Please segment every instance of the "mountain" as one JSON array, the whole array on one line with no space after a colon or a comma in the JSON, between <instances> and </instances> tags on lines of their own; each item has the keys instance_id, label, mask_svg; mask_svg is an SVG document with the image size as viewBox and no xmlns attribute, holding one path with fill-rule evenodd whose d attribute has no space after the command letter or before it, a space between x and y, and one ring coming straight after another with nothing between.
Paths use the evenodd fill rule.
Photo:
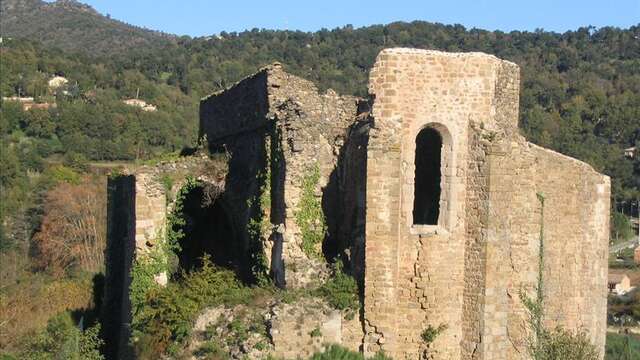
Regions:
<instances>
[{"instance_id":1,"label":"mountain","mask_svg":"<svg viewBox=\"0 0 640 360\"><path fill-rule=\"evenodd\" d=\"M91 55L99 56L119 54L138 48L146 49L162 47L175 42L175 36L130 25L101 14L90 6L73 0L60 0L50 3L39 0L1 0L0 5L0 36L12 38L26 38L39 41L47 46L53 46L68 51L84 51Z\"/></svg>"},{"instance_id":2,"label":"mountain","mask_svg":"<svg viewBox=\"0 0 640 360\"><path fill-rule=\"evenodd\" d=\"M613 27L585 27L560 33L541 30L501 32L419 21L374 25L355 29L351 26L313 32L256 29L198 38L178 37L132 26L101 15L89 6L70 0L47 3L40 0L0 0L1 36L20 38L0 44L0 93L4 96L20 95L47 98L43 92L45 80L53 74L62 73L75 85L78 98L66 99L82 109L60 106L52 126L64 149L75 149L90 160L118 160L152 156L160 151L174 150L193 137L197 123L197 99L233 83L274 61L281 62L289 72L315 82L321 90L332 88L339 93L366 96L368 72L381 48L409 47L457 52L480 51L517 63L521 67L520 128L528 140L587 162L611 177L615 203L628 204L640 194L640 161L624 157L624 149L640 145L640 24L624 29ZM159 119L151 124L163 124L162 128L149 127L142 121L140 129L125 129L122 125L136 122L121 120L129 114L113 103L135 95L159 107L160 111L145 116ZM82 116L94 112L105 116L98 125L121 129L107 132L115 138L105 138L100 131L82 125ZM67 51L54 51L52 47L68 50L84 50L101 58L87 59ZM23 121L16 121L19 131L38 134ZM97 94L97 101L82 101L89 92ZM94 140L103 145L77 146L80 138L88 144ZM190 130L177 137L172 129ZM133 132L141 139L130 139Z\"/></svg>"}]
</instances>

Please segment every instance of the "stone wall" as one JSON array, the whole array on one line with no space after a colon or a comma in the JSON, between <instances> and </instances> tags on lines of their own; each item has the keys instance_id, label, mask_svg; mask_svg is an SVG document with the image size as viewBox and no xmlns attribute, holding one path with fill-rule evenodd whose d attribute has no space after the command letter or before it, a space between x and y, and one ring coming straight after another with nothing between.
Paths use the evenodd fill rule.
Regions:
<instances>
[{"instance_id":1,"label":"stone wall","mask_svg":"<svg viewBox=\"0 0 640 360\"><path fill-rule=\"evenodd\" d=\"M341 173L340 150L347 140L350 126L355 122L358 109L358 98L341 96L330 90L321 95L313 83L284 72L279 64L273 64L224 91L206 98L201 102L201 134L206 135L210 145L217 148L222 147L231 153L229 177L237 180L237 184L228 182L227 191L238 193L249 186L246 182L262 174L268 174L270 185L270 207L262 210L268 218L271 228L262 236L267 248L272 249L269 255L273 268L281 258L285 268L284 280L287 287L304 287L321 280L328 273L325 264L327 259L332 260L338 253L339 243L344 251L350 241L339 236L347 233L344 226L352 227L340 221L342 206L340 201L346 179ZM314 167L319 168L320 178L315 187L316 200L323 206L327 228L326 240L316 248L317 256L310 256L302 250L302 235L296 220L296 213L300 208L303 178L313 171ZM363 152L360 159L364 160Z\"/></svg>"},{"instance_id":2,"label":"stone wall","mask_svg":"<svg viewBox=\"0 0 640 360\"><path fill-rule=\"evenodd\" d=\"M282 186L284 205L284 238L283 257L288 274L286 275L288 287L303 287L317 280L327 260L331 261L338 253L338 244L349 242L344 239L339 239L342 214L340 199L344 190L343 185L346 180L341 174L340 151L347 139L349 127L354 123L357 113L357 98L339 95L330 90L321 95L311 82L283 72L280 66L276 65L270 68L268 77L270 110L268 117L274 120L277 134L280 139L280 156L284 168ZM311 173L317 165L320 177L315 190L316 196L322 207L327 228L327 236L316 250L320 257L309 256L302 251L302 233L296 221L296 213L300 208L303 178Z\"/></svg>"},{"instance_id":3,"label":"stone wall","mask_svg":"<svg viewBox=\"0 0 640 360\"><path fill-rule=\"evenodd\" d=\"M287 329L297 318L288 318L280 324L288 331L272 334L277 354L291 356L313 351L325 341L339 341L351 348L361 348L368 356L382 349L397 359L516 359L525 357L525 313L519 294L533 291L538 273L540 230L544 226L544 267L547 325L560 324L571 330L583 328L602 351L605 333L607 256L610 180L585 164L526 142L518 133L519 69L515 64L481 53L448 53L410 49L388 49L381 52L370 75L370 101L339 95L330 90L321 95L311 82L285 73L279 64L269 66L224 91L201 100L200 136L206 137L209 153L226 153L224 173L216 172L204 154L134 170L125 182L110 185L119 195L110 197L110 209L127 208L119 217L112 209L109 229L117 246L131 246L130 258L146 253L161 239L174 196L189 175L217 186L245 254L252 259L264 258L278 287L307 288L322 282L329 274L327 263L339 255L358 280L364 305L359 318L345 322L342 318L338 338L309 339L310 327L327 326L336 330L334 315L321 311L308 318L301 317L297 328ZM436 131L442 139L440 177L439 218L433 226L413 223L416 137L425 127ZM311 253L303 250L303 233L296 217L303 204L304 180L315 168L320 173L317 183L312 184L312 202L321 206L326 228L324 239ZM420 337L424 329L446 325L446 329L429 345ZM111 306L127 305L122 292L111 292ZM166 190L161 179L168 174L174 179L174 187ZM128 270L106 274L127 282ZM538 195L545 195L544 219ZM295 330L297 338L284 341Z\"/></svg>"},{"instance_id":4,"label":"stone wall","mask_svg":"<svg viewBox=\"0 0 640 360\"><path fill-rule=\"evenodd\" d=\"M274 346L273 356L284 359L307 358L317 352L322 352L329 344L340 344L354 351L358 351L362 340L360 322L357 317L346 317L344 312L333 309L321 299L303 298L292 304L280 303L273 306L268 314L269 334Z\"/></svg>"},{"instance_id":5,"label":"stone wall","mask_svg":"<svg viewBox=\"0 0 640 360\"><path fill-rule=\"evenodd\" d=\"M389 49L381 52L371 73L370 92L375 99L372 114L373 122L368 147L367 178L365 300L365 352L370 354L382 348L397 358L432 357L438 359L511 359L523 356L524 311L519 299L520 289L531 289L536 280L540 221L535 216L541 211L536 194L548 192L544 221L552 224L544 232L550 245L545 249L545 273L550 279L546 289L549 325L559 323L573 329L583 325L597 345L603 345L604 333L606 256L609 180L584 164L526 143L517 131L519 77L517 65L478 53L456 54L409 49ZM437 225L415 225L412 218L414 188L416 135L426 126L437 130L444 141L442 148L440 214ZM421 332L429 326L435 327L445 323L448 327L428 346L420 337ZM570 276L567 287L561 289L560 276ZM592 306L589 310L583 306L588 297Z\"/></svg>"}]
</instances>

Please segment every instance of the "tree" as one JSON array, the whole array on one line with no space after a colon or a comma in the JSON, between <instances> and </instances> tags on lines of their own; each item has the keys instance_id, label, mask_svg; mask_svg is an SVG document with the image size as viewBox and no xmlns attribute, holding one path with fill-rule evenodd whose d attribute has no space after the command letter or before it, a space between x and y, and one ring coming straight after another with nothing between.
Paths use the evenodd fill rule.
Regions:
<instances>
[{"instance_id":1,"label":"tree","mask_svg":"<svg viewBox=\"0 0 640 360\"><path fill-rule=\"evenodd\" d=\"M103 255L106 243L106 197L104 180L99 181L86 175L78 184L65 182L60 183L47 193L44 208L44 215L40 229L34 236L33 240L37 250L36 263L41 269L46 270L56 275L60 275L72 270L82 270L92 272L98 272L102 267L104 262Z\"/></svg>"},{"instance_id":2,"label":"tree","mask_svg":"<svg viewBox=\"0 0 640 360\"><path fill-rule=\"evenodd\" d=\"M630 238L634 235L632 227L628 217L618 211L614 211L611 218L611 232L615 242L624 241Z\"/></svg>"}]
</instances>

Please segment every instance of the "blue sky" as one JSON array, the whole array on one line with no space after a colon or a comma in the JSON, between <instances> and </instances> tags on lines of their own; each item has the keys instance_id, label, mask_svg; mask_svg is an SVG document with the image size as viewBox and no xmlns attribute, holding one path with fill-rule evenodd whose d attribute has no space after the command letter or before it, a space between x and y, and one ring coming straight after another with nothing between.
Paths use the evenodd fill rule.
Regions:
<instances>
[{"instance_id":1,"label":"blue sky","mask_svg":"<svg viewBox=\"0 0 640 360\"><path fill-rule=\"evenodd\" d=\"M459 23L468 28L475 27L490 30L533 30L540 28L551 31L562 32L589 25L598 27L609 26L627 27L640 23L640 0L475 0L412 0L369 0L365 1L329 0L306 1L302 0L265 0L259 1L237 0L233 1L175 0L82 0L104 14L109 14L114 18L136 25L180 35L201 36L255 28L284 29L314 31L324 27L330 29L348 24L358 27L374 24L384 24L396 21L407 21L420 20L450 24Z\"/></svg>"}]
</instances>

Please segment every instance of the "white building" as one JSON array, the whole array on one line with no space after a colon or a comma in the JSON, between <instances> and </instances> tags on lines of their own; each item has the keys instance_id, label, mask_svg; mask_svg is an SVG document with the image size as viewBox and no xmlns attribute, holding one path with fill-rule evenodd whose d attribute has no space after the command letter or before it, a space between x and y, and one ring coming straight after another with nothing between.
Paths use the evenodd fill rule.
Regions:
<instances>
[{"instance_id":1,"label":"white building","mask_svg":"<svg viewBox=\"0 0 640 360\"><path fill-rule=\"evenodd\" d=\"M151 104L147 104L144 100L138 99L127 99L122 102L130 106L140 107L143 111L156 111L157 107Z\"/></svg>"},{"instance_id":2,"label":"white building","mask_svg":"<svg viewBox=\"0 0 640 360\"><path fill-rule=\"evenodd\" d=\"M55 76L49 80L48 83L49 89L54 90L67 85L69 81L64 77L60 76Z\"/></svg>"}]
</instances>

